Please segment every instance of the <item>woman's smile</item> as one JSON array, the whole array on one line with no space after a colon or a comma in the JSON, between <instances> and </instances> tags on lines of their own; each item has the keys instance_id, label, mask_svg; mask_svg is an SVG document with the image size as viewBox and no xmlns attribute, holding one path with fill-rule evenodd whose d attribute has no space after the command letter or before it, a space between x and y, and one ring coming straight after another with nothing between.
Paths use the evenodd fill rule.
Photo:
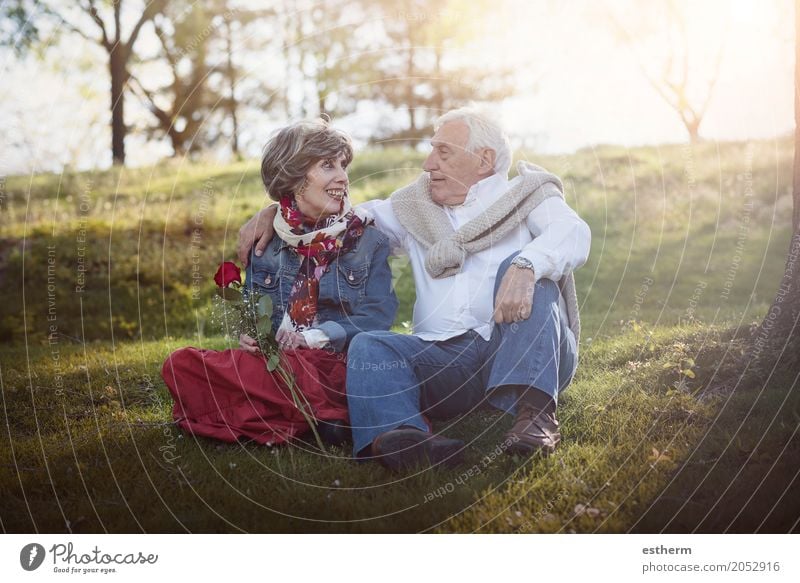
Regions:
<instances>
[{"instance_id":1,"label":"woman's smile","mask_svg":"<svg viewBox=\"0 0 800 583\"><path fill-rule=\"evenodd\" d=\"M307 173L305 185L296 195L298 209L311 221L315 222L326 217L341 213L343 202L348 193L347 158L342 153L335 157L318 160Z\"/></svg>"}]
</instances>

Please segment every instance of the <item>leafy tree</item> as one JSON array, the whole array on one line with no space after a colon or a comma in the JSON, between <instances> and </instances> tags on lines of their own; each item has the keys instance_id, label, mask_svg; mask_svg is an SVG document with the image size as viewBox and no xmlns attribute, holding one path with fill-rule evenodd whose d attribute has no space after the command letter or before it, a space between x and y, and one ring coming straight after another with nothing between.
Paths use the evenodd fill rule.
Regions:
<instances>
[{"instance_id":1,"label":"leafy tree","mask_svg":"<svg viewBox=\"0 0 800 583\"><path fill-rule=\"evenodd\" d=\"M175 156L192 153L217 144L223 138L228 140L233 154L239 155L239 113L242 106L270 107L276 100L263 90L247 92L238 87L242 73L234 58L247 49L241 41L252 32L255 37L261 30L251 31L247 29L263 26L268 19L274 19L275 13L271 8L245 9L232 0L174 0L152 23L159 44L158 53L142 63L162 70L138 77L132 76L132 88L154 115L154 123L146 127L147 135L169 138ZM168 79L155 87L153 79ZM263 43L256 43L256 51L263 51ZM229 131L222 129L228 124Z\"/></svg>"},{"instance_id":2,"label":"leafy tree","mask_svg":"<svg viewBox=\"0 0 800 583\"><path fill-rule=\"evenodd\" d=\"M379 14L367 0L295 0L285 3L280 15L285 66L286 97L287 107L291 108L291 102L296 102L295 112L287 111L289 117L300 115L306 117L326 114L336 118L353 112L361 95L359 88L372 77L377 56L373 51L375 45L374 30Z\"/></svg>"},{"instance_id":3,"label":"leafy tree","mask_svg":"<svg viewBox=\"0 0 800 583\"><path fill-rule=\"evenodd\" d=\"M44 40L44 34L48 28L54 36L64 32L74 34L89 42L97 44L105 50L108 59L107 64L110 80L110 98L112 145L112 157L114 164L125 164L125 138L128 130L124 118L125 88L130 76L129 67L136 43L142 31L167 4L168 0L137 1L133 0L76 0L72 2L53 0L12 0L0 8L1 27L5 45L12 45L19 54ZM123 14L133 24L128 31L123 31Z\"/></svg>"},{"instance_id":4,"label":"leafy tree","mask_svg":"<svg viewBox=\"0 0 800 583\"><path fill-rule=\"evenodd\" d=\"M482 71L458 58L458 54L470 39L489 32L482 29L483 14L490 9L488 2L468 2L464 0L407 0L395 1L383 0L377 4L383 12L384 42L382 54L371 83L366 86L366 96L407 112L408 123L406 129L383 136L386 141L401 141L413 144L428 134L431 119L450 109L474 102L496 102L512 94L511 71L500 65L489 71Z\"/></svg>"},{"instance_id":5,"label":"leafy tree","mask_svg":"<svg viewBox=\"0 0 800 583\"><path fill-rule=\"evenodd\" d=\"M612 12L607 14L618 39L630 48L644 77L658 94L678 115L687 132L692 143L701 142L700 127L713 97L719 75L728 37L727 20L722 37L711 64L710 74L703 84L690 77L690 62L693 56L690 51L687 16L674 0L664 0L650 5L648 10L640 10L642 4L636 3L637 10L629 11L624 20ZM652 58L645 57L645 47L648 43L660 46L662 57Z\"/></svg>"},{"instance_id":6,"label":"leafy tree","mask_svg":"<svg viewBox=\"0 0 800 583\"><path fill-rule=\"evenodd\" d=\"M202 149L204 142L200 134L209 114L222 97L209 87L208 80L211 69L208 62L209 37L217 32L226 16L217 12L210 1L175 1L153 19L153 26L160 45L159 55L152 62L166 67L168 80L165 84L154 88L151 84L131 74L131 85L135 93L141 97L154 116L155 124L148 127L147 131L150 136L166 136L170 141L175 157ZM150 74L149 78L158 78L164 75Z\"/></svg>"}]
</instances>

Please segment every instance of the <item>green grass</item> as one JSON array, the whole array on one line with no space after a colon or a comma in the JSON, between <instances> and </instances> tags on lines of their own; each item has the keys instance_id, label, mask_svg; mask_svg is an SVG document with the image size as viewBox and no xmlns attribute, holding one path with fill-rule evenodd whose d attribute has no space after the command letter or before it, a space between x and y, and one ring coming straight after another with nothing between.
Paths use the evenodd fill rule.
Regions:
<instances>
[{"instance_id":1,"label":"green grass","mask_svg":"<svg viewBox=\"0 0 800 583\"><path fill-rule=\"evenodd\" d=\"M347 448L320 453L307 444L276 448L226 445L182 434L171 425L171 402L158 372L170 351L185 345L224 348L231 344L209 311L216 263L232 258L238 225L264 203L256 161L223 166L164 163L155 167L58 176L8 177L0 213L0 382L5 438L0 443L0 524L5 532L466 532L789 531L800 515L796 468L800 466L800 399L788 368L771 375L755 366L741 374L744 340L767 308L778 283L789 238L791 143L753 143L631 149L605 147L547 159L522 153L563 177L569 201L593 228L593 248L588 264L576 273L583 320L581 366L559 409L564 442L554 457L522 460L496 451L511 420L488 409L438 425L439 430L470 443L463 467L395 476L377 465L352 462ZM413 175L423 156L416 152L391 150L361 153L350 172L355 200L383 197ZM396 329L412 318L413 282L406 260L392 260L400 305Z\"/></svg>"}]
</instances>

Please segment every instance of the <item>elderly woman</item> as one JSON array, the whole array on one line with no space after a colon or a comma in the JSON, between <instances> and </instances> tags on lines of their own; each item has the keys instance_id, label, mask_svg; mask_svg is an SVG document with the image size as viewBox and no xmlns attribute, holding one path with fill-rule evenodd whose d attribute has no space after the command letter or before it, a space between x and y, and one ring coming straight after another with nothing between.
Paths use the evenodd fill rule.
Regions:
<instances>
[{"instance_id":1,"label":"elderly woman","mask_svg":"<svg viewBox=\"0 0 800 583\"><path fill-rule=\"evenodd\" d=\"M387 237L370 225L371 219L363 212L350 208L347 168L354 155L349 137L321 120L295 123L279 131L265 147L261 167L262 180L270 196L280 204L273 226L277 235L261 257L252 256L246 275L246 290L270 296L273 302L272 326L297 383L320 425L320 433L331 442L341 441L341 434L333 430L347 422L345 387L346 351L350 340L361 331L390 329L397 307L388 263L389 247ZM242 333L239 349L220 352L186 347L173 353L163 365L162 375L175 401L173 415L178 425L188 432L227 441L252 440L261 443L282 443L310 429L283 382L267 370L254 339Z\"/></svg>"}]
</instances>

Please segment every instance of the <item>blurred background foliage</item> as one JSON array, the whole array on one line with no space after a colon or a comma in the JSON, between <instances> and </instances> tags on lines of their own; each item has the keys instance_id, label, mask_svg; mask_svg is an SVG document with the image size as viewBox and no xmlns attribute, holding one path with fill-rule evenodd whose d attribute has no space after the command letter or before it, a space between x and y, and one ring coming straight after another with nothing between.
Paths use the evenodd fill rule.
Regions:
<instances>
[{"instance_id":1,"label":"blurred background foliage","mask_svg":"<svg viewBox=\"0 0 800 583\"><path fill-rule=\"evenodd\" d=\"M122 339L220 334L220 323L211 319L212 277L219 262L234 259L239 226L266 202L256 161L212 165L169 162L147 169L113 168L105 171L9 178L6 183L6 219L0 226L0 287L5 301L0 304L0 340L45 342L48 332L48 276L55 284L54 308L60 333L77 340ZM589 224L594 235L589 263L576 273L582 305L585 338L613 332L635 320L671 325L688 320L746 323L766 311L781 273L791 228L779 219L791 213L791 140L774 143L760 142L652 147L625 149L610 146L582 151L570 156L541 157L521 150L516 158L534 159L563 178L568 201ZM393 148L358 152L350 172L353 202L384 197L416 175L423 155L409 149ZM402 303L395 325L410 321L414 298L413 279L405 257L393 258L396 289ZM81 293L76 293L82 264L86 278ZM687 160L694 168L691 182L686 177ZM51 252L53 272L47 272Z\"/></svg>"}]
</instances>

